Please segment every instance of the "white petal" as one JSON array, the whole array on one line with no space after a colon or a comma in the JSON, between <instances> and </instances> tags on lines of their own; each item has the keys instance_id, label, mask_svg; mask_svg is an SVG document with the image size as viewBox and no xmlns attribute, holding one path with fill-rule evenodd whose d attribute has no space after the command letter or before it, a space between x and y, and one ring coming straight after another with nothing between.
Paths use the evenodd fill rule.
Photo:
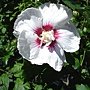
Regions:
<instances>
[{"instance_id":1,"label":"white petal","mask_svg":"<svg viewBox=\"0 0 90 90\"><path fill-rule=\"evenodd\" d=\"M14 31L14 34L16 35L16 38L23 30L21 28L22 28L26 26L24 24L26 24L25 22L26 19L27 21L30 20L32 16L39 18L39 19L42 18L42 16L39 10L35 8L29 8L23 11L23 12L22 11L20 15L19 14L14 24L14 29L15 31ZM20 29L18 29L20 27ZM26 29L24 28L26 30ZM30 23L29 24L30 24ZM27 24L28 25L28 24Z\"/></svg>"},{"instance_id":2,"label":"white petal","mask_svg":"<svg viewBox=\"0 0 90 90\"><path fill-rule=\"evenodd\" d=\"M18 37L23 30L28 31L33 31L33 33L35 29L43 27L42 26L42 19L38 18L34 16L33 17L32 15L30 20L27 20L19 21L17 26L16 27L14 32L13 32L16 37Z\"/></svg>"},{"instance_id":3,"label":"white petal","mask_svg":"<svg viewBox=\"0 0 90 90\"><path fill-rule=\"evenodd\" d=\"M58 29L59 37L57 40L57 41L62 48L67 52L74 52L78 50L79 48L80 41L80 37L78 31L77 31L75 26L72 24L70 23L68 23L63 26L65 27L62 27L59 31Z\"/></svg>"},{"instance_id":4,"label":"white petal","mask_svg":"<svg viewBox=\"0 0 90 90\"><path fill-rule=\"evenodd\" d=\"M31 29L28 24L24 21L19 21L19 22L15 29L13 33L15 37L18 37L23 30L27 31Z\"/></svg>"},{"instance_id":5,"label":"white petal","mask_svg":"<svg viewBox=\"0 0 90 90\"><path fill-rule=\"evenodd\" d=\"M56 71L60 71L62 69L63 63L65 60L65 58L63 50L59 47L56 46L55 49L50 50L46 47L41 48L38 56L36 59L32 59L31 62L32 64L36 64L41 65L45 63L49 64L49 65L55 69Z\"/></svg>"},{"instance_id":6,"label":"white petal","mask_svg":"<svg viewBox=\"0 0 90 90\"><path fill-rule=\"evenodd\" d=\"M59 4L57 5L55 4L46 3L42 5L39 7L39 9L41 12L43 17L43 21L44 25L49 23L54 25L55 26L59 24L61 24L61 25L67 22L68 22L72 15L72 14L71 10L67 7L63 6L65 5Z\"/></svg>"},{"instance_id":7,"label":"white petal","mask_svg":"<svg viewBox=\"0 0 90 90\"><path fill-rule=\"evenodd\" d=\"M24 22L26 22L29 26L31 29L31 31L35 32L33 31L39 28L42 28L42 19L40 18L34 17L36 16L31 16L31 19L29 20L24 20Z\"/></svg>"},{"instance_id":8,"label":"white petal","mask_svg":"<svg viewBox=\"0 0 90 90\"><path fill-rule=\"evenodd\" d=\"M35 41L35 40L37 37L37 35L32 32L24 31L22 31L18 39L17 47L19 51L19 52L23 57L24 58L28 60L33 59L31 58L36 58L38 54L39 50L39 49Z\"/></svg>"},{"instance_id":9,"label":"white petal","mask_svg":"<svg viewBox=\"0 0 90 90\"><path fill-rule=\"evenodd\" d=\"M15 29L19 21L28 20L30 20L31 16L36 16L34 17L42 18L42 16L39 10L35 8L27 8L26 10L22 11L20 15L19 14L14 24L14 29Z\"/></svg>"}]
</instances>

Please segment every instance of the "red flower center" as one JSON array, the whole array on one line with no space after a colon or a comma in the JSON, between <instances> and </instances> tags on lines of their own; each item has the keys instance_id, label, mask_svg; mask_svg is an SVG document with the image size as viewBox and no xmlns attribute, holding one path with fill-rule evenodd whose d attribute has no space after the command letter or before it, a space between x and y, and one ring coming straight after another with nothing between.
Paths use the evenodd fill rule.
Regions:
<instances>
[{"instance_id":1,"label":"red flower center","mask_svg":"<svg viewBox=\"0 0 90 90\"><path fill-rule=\"evenodd\" d=\"M49 47L50 49L50 47L54 47L55 43L56 43L56 39L57 39L59 35L56 29L55 30L51 24L47 24L47 25L42 26L42 28L37 28L35 31L35 32L38 36L37 40L36 38L36 43L41 47L45 45Z\"/></svg>"}]
</instances>

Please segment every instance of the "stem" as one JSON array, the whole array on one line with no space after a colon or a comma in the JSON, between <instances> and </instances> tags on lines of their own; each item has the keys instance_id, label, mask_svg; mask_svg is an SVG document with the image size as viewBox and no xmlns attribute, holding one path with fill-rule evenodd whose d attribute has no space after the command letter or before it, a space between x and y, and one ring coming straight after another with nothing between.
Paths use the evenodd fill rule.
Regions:
<instances>
[{"instance_id":1,"label":"stem","mask_svg":"<svg viewBox=\"0 0 90 90\"><path fill-rule=\"evenodd\" d=\"M57 0L57 4L59 4L60 0Z\"/></svg>"},{"instance_id":2,"label":"stem","mask_svg":"<svg viewBox=\"0 0 90 90\"><path fill-rule=\"evenodd\" d=\"M82 60L81 61L81 65L80 63L81 67L83 63L84 62L86 50L85 50L83 54Z\"/></svg>"},{"instance_id":3,"label":"stem","mask_svg":"<svg viewBox=\"0 0 90 90\"><path fill-rule=\"evenodd\" d=\"M0 68L0 71L5 72L7 71L4 71L4 70Z\"/></svg>"},{"instance_id":4,"label":"stem","mask_svg":"<svg viewBox=\"0 0 90 90\"><path fill-rule=\"evenodd\" d=\"M10 74L13 74L11 72L7 71L4 70L0 68L0 71Z\"/></svg>"}]
</instances>

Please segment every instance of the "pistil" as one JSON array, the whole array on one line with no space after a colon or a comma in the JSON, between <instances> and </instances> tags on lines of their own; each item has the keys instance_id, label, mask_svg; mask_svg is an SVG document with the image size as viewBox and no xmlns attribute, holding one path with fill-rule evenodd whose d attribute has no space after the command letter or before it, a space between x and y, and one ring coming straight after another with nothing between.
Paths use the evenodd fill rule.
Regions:
<instances>
[{"instance_id":1,"label":"pistil","mask_svg":"<svg viewBox=\"0 0 90 90\"><path fill-rule=\"evenodd\" d=\"M42 46L42 44L46 44L44 45L49 46L52 42L53 41L55 40L54 33L54 31L53 30L49 31L45 31L45 29L40 36L39 38L41 41L40 46Z\"/></svg>"}]
</instances>

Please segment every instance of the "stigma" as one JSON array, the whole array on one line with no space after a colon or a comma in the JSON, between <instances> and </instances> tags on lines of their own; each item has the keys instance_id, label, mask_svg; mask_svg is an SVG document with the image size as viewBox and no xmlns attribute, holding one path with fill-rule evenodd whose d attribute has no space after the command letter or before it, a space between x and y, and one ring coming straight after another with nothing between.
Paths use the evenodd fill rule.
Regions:
<instances>
[{"instance_id":1,"label":"stigma","mask_svg":"<svg viewBox=\"0 0 90 90\"><path fill-rule=\"evenodd\" d=\"M42 46L42 44L46 44L44 45L49 46L52 42L53 41L55 40L54 33L54 31L53 30L47 31L43 30L41 34L40 35L39 40L40 38L41 42L40 46Z\"/></svg>"}]
</instances>

